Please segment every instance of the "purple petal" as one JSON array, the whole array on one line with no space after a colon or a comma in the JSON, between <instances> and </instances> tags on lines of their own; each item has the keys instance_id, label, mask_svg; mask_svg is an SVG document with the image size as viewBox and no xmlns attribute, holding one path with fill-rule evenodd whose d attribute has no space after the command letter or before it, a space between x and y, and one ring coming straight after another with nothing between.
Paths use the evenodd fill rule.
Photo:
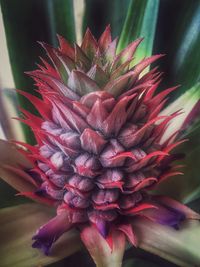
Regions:
<instances>
[{"instance_id":1,"label":"purple petal","mask_svg":"<svg viewBox=\"0 0 200 267\"><path fill-rule=\"evenodd\" d=\"M162 205L167 208L171 208L176 211L176 212L181 213L185 215L186 219L193 219L200 220L200 215L185 205L169 197L165 196L154 196L153 199L154 200Z\"/></svg>"},{"instance_id":2,"label":"purple petal","mask_svg":"<svg viewBox=\"0 0 200 267\"><path fill-rule=\"evenodd\" d=\"M168 207L157 204L155 206L158 208L154 209L148 209L143 212L144 216L148 216L146 217L158 223L163 225L167 225L176 228L174 229L178 229L180 224L186 217L184 213L175 209L172 207Z\"/></svg>"},{"instance_id":3,"label":"purple petal","mask_svg":"<svg viewBox=\"0 0 200 267\"><path fill-rule=\"evenodd\" d=\"M108 234L108 227L107 223L103 220L98 220L96 224L96 226L100 234L101 234L105 239Z\"/></svg>"},{"instance_id":4,"label":"purple petal","mask_svg":"<svg viewBox=\"0 0 200 267\"><path fill-rule=\"evenodd\" d=\"M53 243L65 232L71 228L71 222L68 221L69 217L67 212L61 212L61 213L52 219L46 224L41 227L33 237L32 239L35 240L33 244L32 245L33 248L37 248L41 249L44 253L44 254L49 255L50 250Z\"/></svg>"}]
</instances>

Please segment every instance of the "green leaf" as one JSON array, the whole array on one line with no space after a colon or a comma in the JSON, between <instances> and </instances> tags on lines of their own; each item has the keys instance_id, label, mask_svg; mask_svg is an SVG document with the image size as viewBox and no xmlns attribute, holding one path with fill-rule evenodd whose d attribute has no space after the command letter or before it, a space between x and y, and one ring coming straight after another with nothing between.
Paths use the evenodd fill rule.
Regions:
<instances>
[{"instance_id":1,"label":"green leaf","mask_svg":"<svg viewBox=\"0 0 200 267\"><path fill-rule=\"evenodd\" d=\"M26 204L0 210L0 225L1 223L0 233L1 237L0 250L1 265L5 267L33 267L41 265L44 266L57 261L74 253L82 247L80 240L77 233L73 231L71 231L65 234L54 244L51 256L45 256L38 250L31 248L31 238L37 229L51 218L53 217L52 209L36 204ZM178 230L164 226L142 219L138 219L132 224L139 239L139 247L175 263L183 267L187 267L198 266L200 262L200 258L198 249L200 230L200 226L199 222L194 222L186 223ZM99 244L103 245L104 249L98 250L99 246L91 234L87 238L92 237L89 241L91 254L95 252L97 256L100 255L105 255L101 258L103 266L119 266L117 265L108 265L114 262L117 264L121 262L122 254L117 250L122 247L123 247L119 235L115 236L118 240L114 246L113 254L111 254L108 245L104 239L100 235L101 241ZM106 254L110 257L105 258Z\"/></svg>"},{"instance_id":2,"label":"green leaf","mask_svg":"<svg viewBox=\"0 0 200 267\"><path fill-rule=\"evenodd\" d=\"M200 2L197 1L196 4L189 4L187 0L183 6L181 12L182 18L181 16L182 23L177 26L174 35L176 36L175 43L176 54L175 55L174 60L171 66L173 75L172 79L177 82L182 84L182 93L187 90L188 87L190 87L200 79L200 63L199 65L200 57L199 45L200 41L200 30L199 32L200 24Z\"/></svg>"},{"instance_id":3,"label":"green leaf","mask_svg":"<svg viewBox=\"0 0 200 267\"><path fill-rule=\"evenodd\" d=\"M119 36L120 32L121 32L123 23L125 19L128 6L131 1L132 0L122 0L124 1L118 0L113 1L101 0L85 0L85 12L83 20L83 35L85 32L88 26L96 38L99 38L101 33L105 30L106 26L109 24L111 25L112 33L113 37Z\"/></svg>"},{"instance_id":4,"label":"green leaf","mask_svg":"<svg viewBox=\"0 0 200 267\"><path fill-rule=\"evenodd\" d=\"M184 153L185 157L180 163L184 165L184 168L182 168L184 175L171 177L162 182L157 188L156 191L158 193L168 195L182 202L186 203L200 197L200 185L199 166L200 144L200 127L199 110L196 114L192 114L194 107L200 105L200 84L198 83L191 88L173 102L165 109L163 110L162 115L170 114L178 110L182 109L183 112L176 118L172 121L166 132L165 138L169 137L174 131L174 129L180 129L183 125L183 129L180 135L181 139L185 138L189 140L184 143L173 152L177 153ZM187 123L183 123L186 119Z\"/></svg>"},{"instance_id":5,"label":"green leaf","mask_svg":"<svg viewBox=\"0 0 200 267\"><path fill-rule=\"evenodd\" d=\"M2 92L2 88L0 86L0 129L2 129L3 133L4 134L6 139L13 139L15 136L9 116L8 111L4 102L4 100ZM2 136L1 138L3 138Z\"/></svg>"},{"instance_id":6,"label":"green leaf","mask_svg":"<svg viewBox=\"0 0 200 267\"><path fill-rule=\"evenodd\" d=\"M159 18L158 16L159 21L156 33L156 38L155 42L154 53L165 53L166 57L161 64L162 65L161 69L165 71L164 81L165 85L170 86L173 84L181 84L181 88L174 93L174 98L176 98L198 82L200 77L200 52L199 48L200 36L200 1L194 1L182 0L180 5L180 0L175 0L173 1L161 1L160 3Z\"/></svg>"},{"instance_id":7,"label":"green leaf","mask_svg":"<svg viewBox=\"0 0 200 267\"><path fill-rule=\"evenodd\" d=\"M195 267L200 266L200 255L199 251L200 233L200 223L197 221L188 221L183 224L178 231L172 228L154 223L148 220L142 219L137 219L133 224L133 228L138 236L139 243L139 247L143 249L159 256L180 266L185 267Z\"/></svg>"},{"instance_id":8,"label":"green leaf","mask_svg":"<svg viewBox=\"0 0 200 267\"><path fill-rule=\"evenodd\" d=\"M38 58L39 55L45 55L41 48L37 43L37 41L43 41L55 45L56 43L56 33L62 34L71 41L74 41L75 37L72 0L63 1L65 0L28 0L30 1L22 0L21 1L15 0L10 1L4 0L0 0L6 35L7 44L12 71L16 88L27 91L32 94L36 94L33 85L33 81L24 74L25 71L31 70L36 68L35 63L39 61ZM18 94L20 106L32 112L36 112L35 109L26 98ZM34 143L33 135L30 129L26 126L23 127L26 135L26 140L30 143Z\"/></svg>"},{"instance_id":9,"label":"green leaf","mask_svg":"<svg viewBox=\"0 0 200 267\"><path fill-rule=\"evenodd\" d=\"M160 184L156 191L158 193L168 195L184 203L187 203L196 199L200 196L200 182L199 167L200 145L200 126L199 126L187 136L189 140L180 146L180 148L175 152L180 152L185 153L185 158L182 162L185 166L183 169L184 175L172 177L168 178L167 180Z\"/></svg>"},{"instance_id":10,"label":"green leaf","mask_svg":"<svg viewBox=\"0 0 200 267\"><path fill-rule=\"evenodd\" d=\"M12 118L19 117L20 113L19 108L18 110L19 105L16 92L13 88L3 88L2 91L2 98L3 106L5 106L5 110L7 114L7 118L11 127L12 131L12 136L7 136L7 140L17 140L24 141L24 134L22 130L21 126L18 120ZM2 118L2 119L3 120L5 118ZM2 115L3 116L3 112Z\"/></svg>"},{"instance_id":11,"label":"green leaf","mask_svg":"<svg viewBox=\"0 0 200 267\"><path fill-rule=\"evenodd\" d=\"M188 203L188 206L196 212L200 213L200 198L198 198L193 201Z\"/></svg>"},{"instance_id":12,"label":"green leaf","mask_svg":"<svg viewBox=\"0 0 200 267\"><path fill-rule=\"evenodd\" d=\"M16 205L27 203L29 203L32 201L27 198L22 197L20 196L16 196L16 195L18 192L7 183L0 179L0 209L3 208L10 207Z\"/></svg>"},{"instance_id":13,"label":"green leaf","mask_svg":"<svg viewBox=\"0 0 200 267\"><path fill-rule=\"evenodd\" d=\"M198 112L195 113L197 114L191 114L194 109L196 105L199 106L200 96L200 83L197 83L183 94L180 96L165 108L160 114L161 115L170 115L175 112L181 109L182 113L174 119L170 124L165 133L165 139L171 135L174 131L176 129L178 130L182 128L186 127L181 134L183 136L186 138L188 137L187 134L188 134L192 131L194 131L194 127L196 127L196 122L199 116Z\"/></svg>"},{"instance_id":14,"label":"green leaf","mask_svg":"<svg viewBox=\"0 0 200 267\"><path fill-rule=\"evenodd\" d=\"M1 260L0 265L4 267L26 267L45 266L51 263L55 262L76 252L81 248L81 243L77 233L73 231L66 233L56 242L52 250L52 254L48 257L38 250L31 247L32 237L37 229L51 218L53 217L52 210L43 206L35 204L25 204L17 206L3 209L0 210L0 225L1 223L0 232L1 239L0 246L0 258Z\"/></svg>"},{"instance_id":15,"label":"green leaf","mask_svg":"<svg viewBox=\"0 0 200 267\"><path fill-rule=\"evenodd\" d=\"M136 63L143 58L152 55L152 50L154 39L158 14L159 0L131 0L130 4L126 18L120 38L118 46L118 51L120 51L128 45L132 41L140 37L144 37L143 41L137 50L136 54Z\"/></svg>"},{"instance_id":16,"label":"green leaf","mask_svg":"<svg viewBox=\"0 0 200 267\"><path fill-rule=\"evenodd\" d=\"M75 26L74 15L73 4L73 0L51 0L47 2L49 22L50 24L50 29L52 33L52 39L57 46L56 32L57 33L66 38L70 43L74 43L76 40Z\"/></svg>"}]
</instances>

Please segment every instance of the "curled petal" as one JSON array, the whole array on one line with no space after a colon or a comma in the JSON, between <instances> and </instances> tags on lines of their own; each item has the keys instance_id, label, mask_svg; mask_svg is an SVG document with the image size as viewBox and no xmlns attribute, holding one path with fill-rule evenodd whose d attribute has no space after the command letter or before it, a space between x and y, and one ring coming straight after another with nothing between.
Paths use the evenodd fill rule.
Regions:
<instances>
[{"instance_id":1,"label":"curled petal","mask_svg":"<svg viewBox=\"0 0 200 267\"><path fill-rule=\"evenodd\" d=\"M70 229L72 225L69 219L68 213L63 211L58 215L52 219L46 224L41 227L33 237L34 242L32 246L34 247L32 248L38 248L42 250L46 255L48 255L52 245L62 234Z\"/></svg>"},{"instance_id":2,"label":"curled petal","mask_svg":"<svg viewBox=\"0 0 200 267\"><path fill-rule=\"evenodd\" d=\"M176 210L171 207L167 207L157 204L155 204L156 209L149 209L142 212L141 215L153 221L163 225L167 225L176 228L174 229L178 229L180 225L181 222L186 218L184 213L181 212Z\"/></svg>"},{"instance_id":3,"label":"curled petal","mask_svg":"<svg viewBox=\"0 0 200 267\"><path fill-rule=\"evenodd\" d=\"M196 213L189 208L182 204L170 198L162 196L153 196L151 202L155 207L156 208L152 209L141 210L139 214L153 221L163 225L167 225L177 229L180 227L181 222L185 220L186 219L200 219L200 215Z\"/></svg>"},{"instance_id":4,"label":"curled petal","mask_svg":"<svg viewBox=\"0 0 200 267\"><path fill-rule=\"evenodd\" d=\"M195 212L185 205L169 197L165 196L154 196L154 199L163 205L167 207L171 207L178 212L183 213L187 219L195 219L200 220L200 214L199 214Z\"/></svg>"}]
</instances>

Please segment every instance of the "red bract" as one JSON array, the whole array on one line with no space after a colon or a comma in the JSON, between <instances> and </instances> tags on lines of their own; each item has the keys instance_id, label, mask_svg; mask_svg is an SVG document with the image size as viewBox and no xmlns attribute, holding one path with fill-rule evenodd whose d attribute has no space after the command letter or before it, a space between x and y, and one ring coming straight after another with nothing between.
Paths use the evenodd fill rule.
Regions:
<instances>
[{"instance_id":1,"label":"red bract","mask_svg":"<svg viewBox=\"0 0 200 267\"><path fill-rule=\"evenodd\" d=\"M41 248L47 255L53 242L57 240L61 234L74 226L78 227L81 231L90 224L95 225L103 237L108 239L113 229L123 232L135 246L137 239L131 225L132 220L137 216L143 216L156 222L178 228L180 222L186 218L196 218L196 214L183 209L182 205L168 199L155 197L148 192L168 177L180 173L172 163L179 158L171 152L180 142L176 140L177 128L172 135L162 139L172 120L179 115L179 111L169 115L160 116L159 114L165 105L167 97L176 87L171 88L157 94L155 92L160 82L160 73L155 69L142 76L143 70L163 55L157 55L143 60L136 65L132 65L134 53L141 40L136 40L120 53L116 54L117 40L112 41L109 26L97 42L88 29L80 47L76 44L73 49L66 40L59 36L60 47L56 49L46 44L42 44L53 64L53 67L44 60L41 69L28 73L34 78L42 99L33 96L21 91L34 105L42 117L38 117L23 110L25 116L22 120L31 127L35 135L37 142L37 146L24 145L28 148L27 156L35 166L31 171L38 188L33 192L24 192L23 194L40 201L54 205L57 209L57 216L41 228L32 239L36 240L32 246Z\"/></svg>"}]
</instances>

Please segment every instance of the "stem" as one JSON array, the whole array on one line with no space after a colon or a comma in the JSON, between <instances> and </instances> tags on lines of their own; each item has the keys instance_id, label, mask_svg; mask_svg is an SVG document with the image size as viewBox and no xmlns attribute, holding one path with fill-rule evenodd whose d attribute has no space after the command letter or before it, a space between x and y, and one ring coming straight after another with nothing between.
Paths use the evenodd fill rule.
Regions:
<instances>
[{"instance_id":1,"label":"stem","mask_svg":"<svg viewBox=\"0 0 200 267\"><path fill-rule=\"evenodd\" d=\"M110 242L109 243L113 243L109 245L108 242L98 231L95 227L91 226L88 226L83 230L81 234L81 238L83 242L94 261L97 267L121 267L122 265L122 261L125 249L125 240L126 242L125 236L122 232L117 230L113 230L109 237Z\"/></svg>"}]
</instances>

